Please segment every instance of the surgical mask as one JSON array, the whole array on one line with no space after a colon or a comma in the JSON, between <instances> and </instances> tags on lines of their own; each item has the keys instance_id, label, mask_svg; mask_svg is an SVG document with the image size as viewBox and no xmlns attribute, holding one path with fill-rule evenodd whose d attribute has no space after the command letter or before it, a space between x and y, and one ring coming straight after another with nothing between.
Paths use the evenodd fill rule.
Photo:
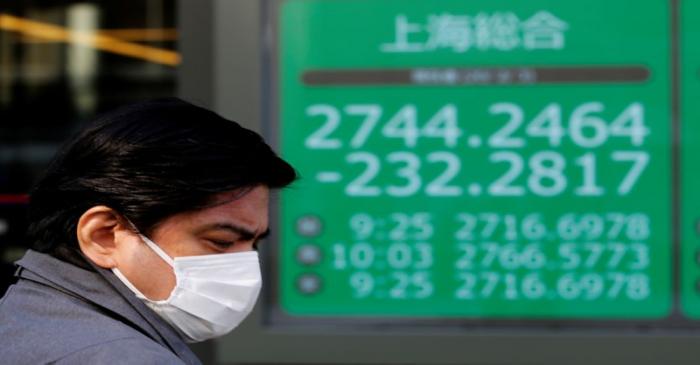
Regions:
<instances>
[{"instance_id":1,"label":"surgical mask","mask_svg":"<svg viewBox=\"0 0 700 365\"><path fill-rule=\"evenodd\" d=\"M151 300L144 295L116 268L111 270L142 301L181 333L188 343L197 342L221 336L233 330L244 320L254 307L260 291L262 282L258 255L256 251L247 252L178 257L172 259L155 243L141 234L141 239L157 254L172 267L176 278L176 286L166 300Z\"/></svg>"}]
</instances>

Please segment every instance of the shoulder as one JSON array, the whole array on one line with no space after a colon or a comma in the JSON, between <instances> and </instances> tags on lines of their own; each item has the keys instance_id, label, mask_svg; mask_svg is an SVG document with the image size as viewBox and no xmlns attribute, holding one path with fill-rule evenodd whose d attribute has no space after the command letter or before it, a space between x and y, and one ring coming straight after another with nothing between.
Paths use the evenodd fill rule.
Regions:
<instances>
[{"instance_id":1,"label":"shoulder","mask_svg":"<svg viewBox=\"0 0 700 365\"><path fill-rule=\"evenodd\" d=\"M133 354L140 356L154 356L165 359L170 355L172 364L179 361L170 351L130 326L102 312L98 308L83 300L31 282L20 282L11 287L0 303L0 358L11 360L15 363L43 363L73 356L82 356L75 359L85 359L89 356L94 356L100 359L112 356L112 360L119 359L121 363L130 363L134 361L121 361L123 357ZM77 361L77 363L87 363L87 361Z\"/></svg>"},{"instance_id":2,"label":"shoulder","mask_svg":"<svg viewBox=\"0 0 700 365\"><path fill-rule=\"evenodd\" d=\"M118 339L96 344L79 349L62 357L55 360L55 364L111 364L115 363L134 364L185 364L171 352L154 342L150 341L146 341L142 338L131 337Z\"/></svg>"}]
</instances>

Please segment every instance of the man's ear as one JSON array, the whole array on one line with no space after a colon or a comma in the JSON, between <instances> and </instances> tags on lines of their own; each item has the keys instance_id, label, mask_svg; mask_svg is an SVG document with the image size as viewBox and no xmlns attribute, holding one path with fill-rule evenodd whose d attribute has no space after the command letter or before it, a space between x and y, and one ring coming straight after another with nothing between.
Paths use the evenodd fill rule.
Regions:
<instances>
[{"instance_id":1,"label":"man's ear","mask_svg":"<svg viewBox=\"0 0 700 365\"><path fill-rule=\"evenodd\" d=\"M79 219L77 226L77 238L80 249L85 256L102 268L113 268L117 266L117 243L116 239L118 231L124 229L120 215L112 209L106 206L94 206L86 211Z\"/></svg>"}]
</instances>

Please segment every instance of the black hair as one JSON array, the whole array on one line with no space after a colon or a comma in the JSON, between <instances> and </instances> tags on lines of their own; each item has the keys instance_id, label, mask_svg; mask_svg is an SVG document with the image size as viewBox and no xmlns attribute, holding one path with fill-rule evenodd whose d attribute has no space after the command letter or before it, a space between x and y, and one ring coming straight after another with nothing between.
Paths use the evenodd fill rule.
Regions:
<instances>
[{"instance_id":1,"label":"black hair","mask_svg":"<svg viewBox=\"0 0 700 365\"><path fill-rule=\"evenodd\" d=\"M28 238L35 250L52 254L78 249L76 233L78 219L89 208L99 205L106 205L131 221L141 232L148 234L158 223L175 214L201 209L215 203L213 199L220 193L248 189L261 185L274 189L286 186L296 179L296 173L290 165L275 154L258 134L205 109L175 98L144 102L124 107L100 116L60 149L30 194Z\"/></svg>"}]
</instances>

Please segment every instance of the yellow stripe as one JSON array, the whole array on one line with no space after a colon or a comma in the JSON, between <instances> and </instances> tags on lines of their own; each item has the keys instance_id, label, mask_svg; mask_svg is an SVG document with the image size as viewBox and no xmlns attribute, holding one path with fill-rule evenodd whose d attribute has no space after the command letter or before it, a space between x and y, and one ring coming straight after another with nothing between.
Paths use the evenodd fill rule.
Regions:
<instances>
[{"instance_id":1,"label":"yellow stripe","mask_svg":"<svg viewBox=\"0 0 700 365\"><path fill-rule=\"evenodd\" d=\"M177 40L178 36L177 30L172 28L156 29L150 29L146 28L144 29L105 29L98 31L99 34L113 37L127 41L173 41Z\"/></svg>"},{"instance_id":2,"label":"yellow stripe","mask_svg":"<svg viewBox=\"0 0 700 365\"><path fill-rule=\"evenodd\" d=\"M161 29L157 28L131 29L124 28L126 29L102 29L96 32L97 34L116 38L122 41L158 42L176 41L179 38L176 29L166 28ZM21 39L23 42L34 43L53 43L57 41L23 35Z\"/></svg>"},{"instance_id":3,"label":"yellow stripe","mask_svg":"<svg viewBox=\"0 0 700 365\"><path fill-rule=\"evenodd\" d=\"M17 32L23 35L47 40L81 45L94 48L103 51L131 57L145 60L151 62L171 66L176 66L181 62L181 58L178 52L124 41L114 37L97 33L74 31L67 28L48 23L40 22L5 14L0 13L0 29L4 30Z\"/></svg>"}]
</instances>

